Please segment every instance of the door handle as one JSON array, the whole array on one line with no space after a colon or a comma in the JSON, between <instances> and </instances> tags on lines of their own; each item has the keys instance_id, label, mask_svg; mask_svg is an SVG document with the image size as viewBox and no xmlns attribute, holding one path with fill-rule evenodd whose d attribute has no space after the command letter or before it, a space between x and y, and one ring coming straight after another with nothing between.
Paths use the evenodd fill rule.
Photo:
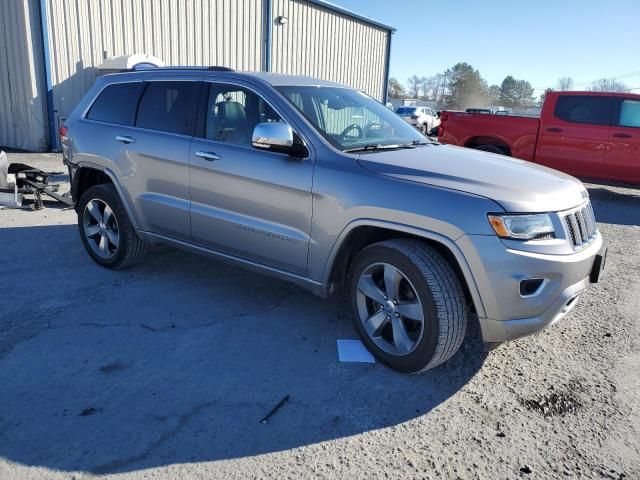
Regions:
<instances>
[{"instance_id":1,"label":"door handle","mask_svg":"<svg viewBox=\"0 0 640 480\"><path fill-rule=\"evenodd\" d=\"M625 133L615 133L611 136L618 138L631 138L632 136L632 135Z\"/></svg>"},{"instance_id":2,"label":"door handle","mask_svg":"<svg viewBox=\"0 0 640 480\"><path fill-rule=\"evenodd\" d=\"M122 136L118 135L114 138L118 141L126 144L135 143L135 139L129 136Z\"/></svg>"},{"instance_id":3,"label":"door handle","mask_svg":"<svg viewBox=\"0 0 640 480\"><path fill-rule=\"evenodd\" d=\"M555 133L564 131L560 128L556 127L552 127L545 129L549 132L553 132Z\"/></svg>"},{"instance_id":4,"label":"door handle","mask_svg":"<svg viewBox=\"0 0 640 480\"><path fill-rule=\"evenodd\" d=\"M222 160L220 156L212 152L202 151L196 151L195 154L196 156L208 161Z\"/></svg>"}]
</instances>

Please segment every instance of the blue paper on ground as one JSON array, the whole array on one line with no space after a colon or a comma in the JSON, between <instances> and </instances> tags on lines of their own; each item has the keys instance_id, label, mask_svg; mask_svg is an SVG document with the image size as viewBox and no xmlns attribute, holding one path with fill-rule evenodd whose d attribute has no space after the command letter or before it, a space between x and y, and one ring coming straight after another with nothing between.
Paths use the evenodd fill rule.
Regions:
<instances>
[{"instance_id":1,"label":"blue paper on ground","mask_svg":"<svg viewBox=\"0 0 640 480\"><path fill-rule=\"evenodd\" d=\"M340 362L376 363L373 356L365 347L360 340L346 340L340 339L337 340L338 358Z\"/></svg>"}]
</instances>

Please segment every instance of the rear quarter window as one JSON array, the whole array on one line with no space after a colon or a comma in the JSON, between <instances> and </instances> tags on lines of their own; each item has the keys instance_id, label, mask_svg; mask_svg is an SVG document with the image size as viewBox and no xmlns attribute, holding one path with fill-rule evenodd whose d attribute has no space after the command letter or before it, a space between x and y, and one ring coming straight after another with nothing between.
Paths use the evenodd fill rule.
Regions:
<instances>
[{"instance_id":1,"label":"rear quarter window","mask_svg":"<svg viewBox=\"0 0 640 480\"><path fill-rule=\"evenodd\" d=\"M600 125L611 125L613 106L613 100L611 97L597 96L565 95L558 98L554 111L555 117L566 122L587 124Z\"/></svg>"},{"instance_id":2,"label":"rear quarter window","mask_svg":"<svg viewBox=\"0 0 640 480\"><path fill-rule=\"evenodd\" d=\"M139 97L145 85L141 82L133 83L120 83L110 85L103 89L90 108L86 116L88 119L117 124L132 126L134 122L137 104Z\"/></svg>"}]
</instances>

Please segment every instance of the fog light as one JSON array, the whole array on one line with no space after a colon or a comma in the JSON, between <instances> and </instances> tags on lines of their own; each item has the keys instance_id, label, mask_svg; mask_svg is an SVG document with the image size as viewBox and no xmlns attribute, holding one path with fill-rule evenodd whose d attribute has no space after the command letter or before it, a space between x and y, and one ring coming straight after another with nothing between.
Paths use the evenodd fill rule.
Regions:
<instances>
[{"instance_id":1,"label":"fog light","mask_svg":"<svg viewBox=\"0 0 640 480\"><path fill-rule=\"evenodd\" d=\"M522 297L530 297L539 294L542 290L546 281L545 279L536 278L532 279L527 279L520 282L519 290Z\"/></svg>"}]
</instances>

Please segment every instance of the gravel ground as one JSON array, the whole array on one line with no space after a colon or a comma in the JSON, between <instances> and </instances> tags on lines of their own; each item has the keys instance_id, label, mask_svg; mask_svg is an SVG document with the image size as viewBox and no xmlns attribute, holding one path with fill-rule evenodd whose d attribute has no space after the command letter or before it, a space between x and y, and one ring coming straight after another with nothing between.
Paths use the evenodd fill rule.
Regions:
<instances>
[{"instance_id":1,"label":"gravel ground","mask_svg":"<svg viewBox=\"0 0 640 480\"><path fill-rule=\"evenodd\" d=\"M640 478L640 213L640 190L588 184L601 230L610 248L605 279L585 294L567 319L536 336L505 344L486 354L473 334L453 360L421 376L397 374L381 365L338 364L335 344L337 338L354 338L346 308L340 299L322 300L295 286L171 249L158 249L140 265L116 273L96 266L84 252L76 230L74 212L53 206L41 211L0 210L0 479L77 479L105 475L126 479L355 478L483 478ZM9 157L51 171L63 171L58 155L13 155ZM259 420L287 394L291 399L264 425Z\"/></svg>"}]
</instances>

